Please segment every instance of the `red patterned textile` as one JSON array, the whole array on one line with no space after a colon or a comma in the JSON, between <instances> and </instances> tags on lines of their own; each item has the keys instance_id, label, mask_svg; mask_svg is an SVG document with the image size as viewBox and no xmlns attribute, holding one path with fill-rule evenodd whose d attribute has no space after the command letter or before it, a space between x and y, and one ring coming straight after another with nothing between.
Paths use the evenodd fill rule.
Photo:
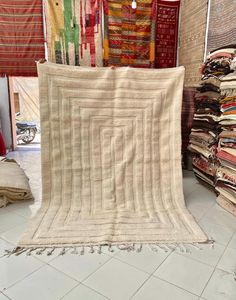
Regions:
<instances>
[{"instance_id":1,"label":"red patterned textile","mask_svg":"<svg viewBox=\"0 0 236 300\"><path fill-rule=\"evenodd\" d=\"M1 0L0 3L0 76L8 75L11 76L37 76L37 73L35 61L45 57L44 44L43 22L42 11L43 11L42 4L42 0Z\"/></svg>"},{"instance_id":2,"label":"red patterned textile","mask_svg":"<svg viewBox=\"0 0 236 300\"><path fill-rule=\"evenodd\" d=\"M0 156L5 156L6 154L6 148L5 143L3 139L3 137L0 131Z\"/></svg>"},{"instance_id":3,"label":"red patterned textile","mask_svg":"<svg viewBox=\"0 0 236 300\"><path fill-rule=\"evenodd\" d=\"M155 68L164 68L175 67L177 62L178 33L179 10L180 6L180 1L171 1L157 0L157 18L156 47Z\"/></svg>"}]
</instances>

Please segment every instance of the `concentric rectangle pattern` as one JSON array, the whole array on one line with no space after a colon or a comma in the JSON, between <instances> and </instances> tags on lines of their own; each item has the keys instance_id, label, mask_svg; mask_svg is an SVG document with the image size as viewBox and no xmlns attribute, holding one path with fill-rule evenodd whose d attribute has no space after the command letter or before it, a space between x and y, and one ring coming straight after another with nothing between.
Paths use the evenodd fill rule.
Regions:
<instances>
[{"instance_id":1,"label":"concentric rectangle pattern","mask_svg":"<svg viewBox=\"0 0 236 300\"><path fill-rule=\"evenodd\" d=\"M70 246L139 243L181 243L202 242L206 240L206 236L197 225L185 206L182 187L180 118L184 71L183 67L162 70L123 68L90 68L63 66L50 63L38 64L40 90L42 141L42 163L43 201L41 209L31 223L19 246Z\"/></svg>"}]
</instances>

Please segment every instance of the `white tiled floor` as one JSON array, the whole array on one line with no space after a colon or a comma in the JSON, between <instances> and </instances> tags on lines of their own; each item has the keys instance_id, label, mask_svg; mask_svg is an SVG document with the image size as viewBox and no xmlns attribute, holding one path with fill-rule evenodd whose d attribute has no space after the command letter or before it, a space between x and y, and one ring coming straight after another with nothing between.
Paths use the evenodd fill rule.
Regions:
<instances>
[{"instance_id":1,"label":"white tiled floor","mask_svg":"<svg viewBox=\"0 0 236 300\"><path fill-rule=\"evenodd\" d=\"M72 300L94 300L113 299L124 300L128 299L151 300L236 300L236 294L236 236L236 219L215 204L215 195L204 187L197 183L192 172L184 171L184 192L187 206L206 233L216 241L214 249L209 246L204 246L202 250L192 248L190 253L183 253L179 251L159 252L154 252L145 246L141 253L129 253L121 251L110 252L106 250L101 254L87 254L83 256L70 254L70 251L61 257L56 251L52 256L43 255L27 256L23 255L0 258L0 300L14 299L19 300L55 299ZM3 253L4 249L12 248L16 243L27 225L28 218L36 212L40 204L39 151L20 151L9 154L16 158L26 170L31 182L33 192L35 196L35 202L20 203L0 209L0 257Z\"/></svg>"}]
</instances>

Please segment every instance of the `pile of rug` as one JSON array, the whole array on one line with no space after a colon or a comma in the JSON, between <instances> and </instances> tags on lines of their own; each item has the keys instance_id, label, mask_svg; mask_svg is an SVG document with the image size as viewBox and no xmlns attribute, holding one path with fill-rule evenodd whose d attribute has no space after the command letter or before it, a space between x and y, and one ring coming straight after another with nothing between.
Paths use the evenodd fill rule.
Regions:
<instances>
[{"instance_id":1,"label":"pile of rug","mask_svg":"<svg viewBox=\"0 0 236 300\"><path fill-rule=\"evenodd\" d=\"M217 146L218 134L218 118L220 114L220 107L219 103L220 93L220 81L217 76L207 72L208 68L208 60L203 69L203 78L197 90L198 91L195 96L196 106L196 111L193 120L193 125L190 136L190 143L188 148L192 154L192 161L194 173L198 179L209 187L214 188L214 181L216 170L215 158Z\"/></svg>"},{"instance_id":2,"label":"pile of rug","mask_svg":"<svg viewBox=\"0 0 236 300\"><path fill-rule=\"evenodd\" d=\"M17 163L13 160L4 158L5 157L0 157L0 207L5 207L9 203L13 203L21 201L32 200L33 198L29 185L29 181L24 172Z\"/></svg>"},{"instance_id":3,"label":"pile of rug","mask_svg":"<svg viewBox=\"0 0 236 300\"><path fill-rule=\"evenodd\" d=\"M216 189L219 194L217 201L221 206L236 216L236 73L232 73L222 78L221 89L222 98L220 101L221 112L221 116L219 124L222 131L219 135L219 144L217 156L219 160L220 166L217 171L216 184Z\"/></svg>"},{"instance_id":4,"label":"pile of rug","mask_svg":"<svg viewBox=\"0 0 236 300\"><path fill-rule=\"evenodd\" d=\"M216 49L210 53L201 68L202 78L200 85L197 89L198 91L195 96L197 109L194 118L193 125L190 136L190 144L188 148L192 154L193 169L197 178L208 186L214 189L215 187L215 178L217 167L217 159L216 157L218 141L218 136L220 132L218 124L221 115L220 106L221 89L220 88L222 78L233 71L231 67L233 63L235 55L235 48L225 48L223 49Z\"/></svg>"},{"instance_id":5,"label":"pile of rug","mask_svg":"<svg viewBox=\"0 0 236 300\"><path fill-rule=\"evenodd\" d=\"M188 147L192 154L192 159L193 169L197 178L203 183L214 190L218 194L217 202L224 208L236 216L236 45L229 45L212 51L208 56L206 62L201 66L202 80L199 87L197 88L198 92L195 97L197 102L197 109L194 115L193 127L190 136L190 143Z\"/></svg>"},{"instance_id":6,"label":"pile of rug","mask_svg":"<svg viewBox=\"0 0 236 300\"><path fill-rule=\"evenodd\" d=\"M181 126L182 146L182 164L183 168L187 168L188 166L188 152L189 138L191 131L193 123L193 120L194 114L196 110L196 103L195 99L196 89L194 88L184 88L183 93L182 109L181 118Z\"/></svg>"},{"instance_id":7,"label":"pile of rug","mask_svg":"<svg viewBox=\"0 0 236 300\"><path fill-rule=\"evenodd\" d=\"M73 253L84 252L84 247L89 247L91 252L98 251L105 245L140 251L143 244L147 244L153 247L176 247L176 245L208 242L207 238L186 208L183 196L181 161L181 108L184 73L184 67L160 70L154 69L120 68L93 68L73 67L48 63L38 65L40 92L42 143L42 177L43 193L42 206L31 222L16 251L20 253L24 251L44 251L48 248L50 252L56 247L62 247L63 254L66 247L74 247Z\"/></svg>"},{"instance_id":8,"label":"pile of rug","mask_svg":"<svg viewBox=\"0 0 236 300\"><path fill-rule=\"evenodd\" d=\"M212 187L214 187L214 178L216 169L215 162L215 158L217 146L218 131L217 127L218 117L220 113L219 106L219 101L220 93L216 92L209 88L209 91L203 92L207 84L204 80L198 92L195 97L197 109L195 115L194 113L193 125L190 136L190 144L188 148L192 154L192 159L193 169L197 178ZM212 84L212 87L218 87Z\"/></svg>"}]
</instances>

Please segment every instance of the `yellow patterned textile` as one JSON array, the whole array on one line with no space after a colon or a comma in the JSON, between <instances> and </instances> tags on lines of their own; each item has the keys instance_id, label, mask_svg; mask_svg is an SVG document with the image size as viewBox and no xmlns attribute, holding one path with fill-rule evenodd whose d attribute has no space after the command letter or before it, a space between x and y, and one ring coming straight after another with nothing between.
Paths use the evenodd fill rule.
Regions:
<instances>
[{"instance_id":1,"label":"yellow patterned textile","mask_svg":"<svg viewBox=\"0 0 236 300\"><path fill-rule=\"evenodd\" d=\"M104 66L127 66L149 68L154 67L155 53L155 38L156 16L156 0L143 0L137 2L137 8L133 10L131 1L123 0L103 0L104 6L104 20L105 24L104 29Z\"/></svg>"},{"instance_id":2,"label":"yellow patterned textile","mask_svg":"<svg viewBox=\"0 0 236 300\"><path fill-rule=\"evenodd\" d=\"M47 25L47 41L49 61L62 64L88 66L102 66L102 61L103 57L102 50L101 15L101 0L56 0L58 1L48 0L46 7Z\"/></svg>"}]
</instances>

